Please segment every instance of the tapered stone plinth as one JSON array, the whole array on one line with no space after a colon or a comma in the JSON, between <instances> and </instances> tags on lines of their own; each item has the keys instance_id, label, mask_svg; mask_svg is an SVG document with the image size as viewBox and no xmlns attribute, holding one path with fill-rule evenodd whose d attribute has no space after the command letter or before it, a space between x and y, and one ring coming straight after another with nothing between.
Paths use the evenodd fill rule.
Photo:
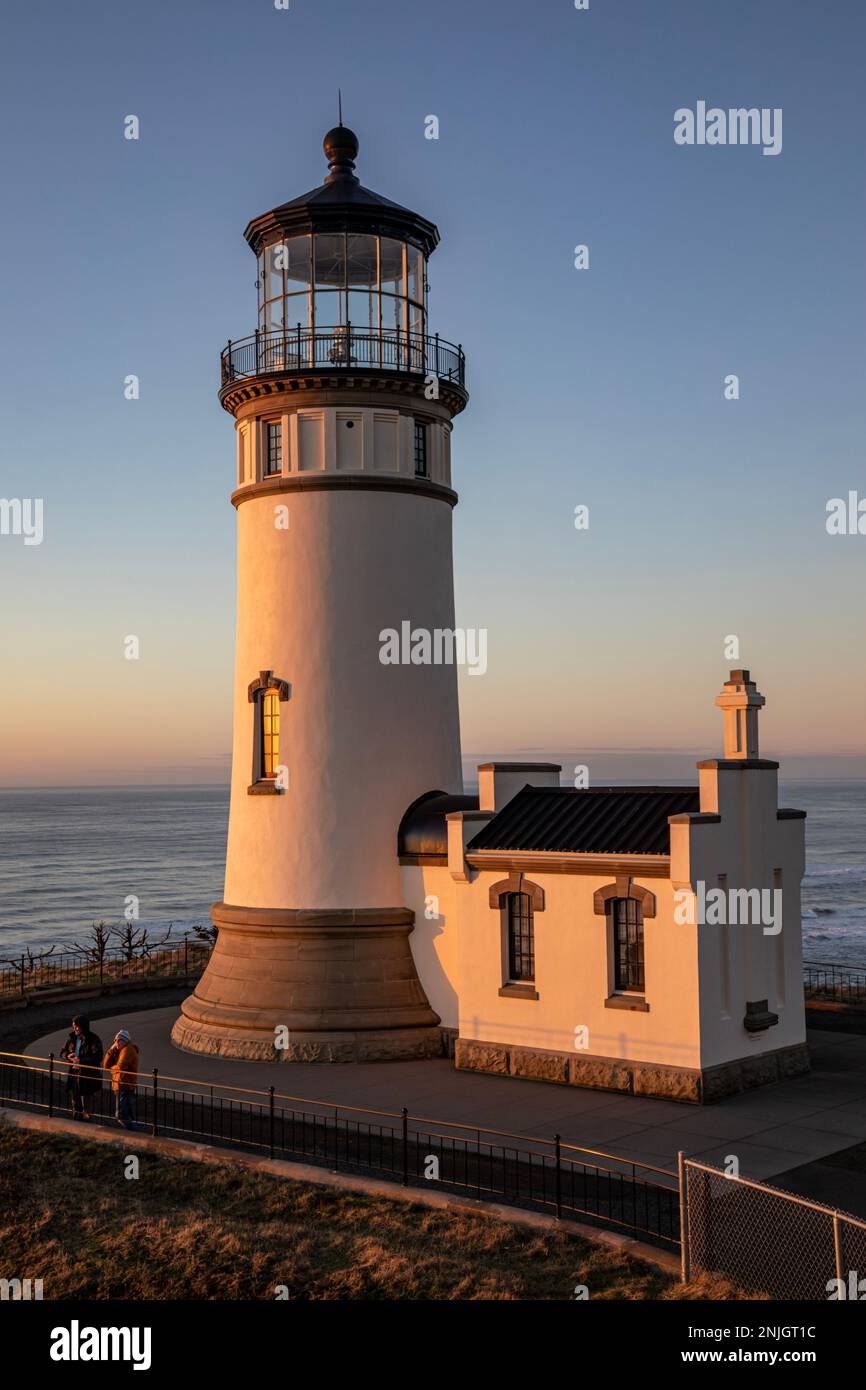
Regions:
<instances>
[{"instance_id":1,"label":"tapered stone plinth","mask_svg":"<svg viewBox=\"0 0 866 1390\"><path fill-rule=\"evenodd\" d=\"M442 1046L438 1015L432 1010L417 975L408 939L415 917L409 909L299 910L250 909L219 903L211 911L220 933L211 959L193 995L186 999L172 1031L172 1043L181 1050L258 1061L336 1062L408 1059L440 1055Z\"/></svg>"}]
</instances>

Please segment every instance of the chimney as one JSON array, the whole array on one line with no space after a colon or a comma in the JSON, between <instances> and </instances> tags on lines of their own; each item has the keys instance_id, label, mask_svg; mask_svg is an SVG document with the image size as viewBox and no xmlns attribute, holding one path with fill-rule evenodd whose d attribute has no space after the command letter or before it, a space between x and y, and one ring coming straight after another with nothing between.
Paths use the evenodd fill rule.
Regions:
<instances>
[{"instance_id":1,"label":"chimney","mask_svg":"<svg viewBox=\"0 0 866 1390\"><path fill-rule=\"evenodd\" d=\"M759 755L758 724L758 712L765 703L765 697L758 692L755 683L751 680L749 670L740 669L732 671L715 703L724 713L724 758L737 760L757 759Z\"/></svg>"},{"instance_id":2,"label":"chimney","mask_svg":"<svg viewBox=\"0 0 866 1390\"><path fill-rule=\"evenodd\" d=\"M478 764L479 798L480 811L499 812L527 784L536 787L559 787L560 781L561 765L549 763L507 762L502 761Z\"/></svg>"}]
</instances>

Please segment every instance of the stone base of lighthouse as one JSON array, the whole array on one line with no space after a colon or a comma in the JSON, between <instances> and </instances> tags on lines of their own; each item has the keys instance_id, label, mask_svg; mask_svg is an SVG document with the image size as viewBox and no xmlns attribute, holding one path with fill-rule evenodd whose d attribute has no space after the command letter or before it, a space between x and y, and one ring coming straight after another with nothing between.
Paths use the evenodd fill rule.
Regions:
<instances>
[{"instance_id":1,"label":"stone base of lighthouse","mask_svg":"<svg viewBox=\"0 0 866 1390\"><path fill-rule=\"evenodd\" d=\"M408 940L415 914L406 908L331 910L273 910L245 908L219 903L211 911L220 933L211 958L194 994L185 1000L171 1036L173 1044L181 1050L252 1061L342 1062L411 1059L441 1055L442 1044L438 1015L431 1009L416 971Z\"/></svg>"}]
</instances>

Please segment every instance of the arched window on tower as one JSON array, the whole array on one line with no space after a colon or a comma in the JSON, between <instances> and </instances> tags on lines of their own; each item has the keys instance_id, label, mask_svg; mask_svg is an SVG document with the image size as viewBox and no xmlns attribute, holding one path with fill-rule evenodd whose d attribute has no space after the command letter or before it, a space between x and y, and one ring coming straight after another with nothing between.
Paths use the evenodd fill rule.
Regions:
<instances>
[{"instance_id":1,"label":"arched window on tower","mask_svg":"<svg viewBox=\"0 0 866 1390\"><path fill-rule=\"evenodd\" d=\"M278 690L268 689L263 693L262 726L262 774L266 779L275 778L279 761L279 739L280 707Z\"/></svg>"},{"instance_id":2,"label":"arched window on tower","mask_svg":"<svg viewBox=\"0 0 866 1390\"><path fill-rule=\"evenodd\" d=\"M290 687L288 682L275 677L272 671L261 671L259 677L249 685L248 696L253 710L252 780L248 790L251 794L281 792L286 789L286 781L279 776L282 766L280 762L280 704L290 698Z\"/></svg>"}]
</instances>

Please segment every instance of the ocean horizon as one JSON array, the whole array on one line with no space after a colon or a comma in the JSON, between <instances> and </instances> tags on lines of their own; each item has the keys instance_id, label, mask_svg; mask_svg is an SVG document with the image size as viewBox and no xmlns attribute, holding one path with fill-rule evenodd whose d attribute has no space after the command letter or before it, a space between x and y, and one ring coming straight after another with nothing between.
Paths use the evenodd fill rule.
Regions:
<instances>
[{"instance_id":1,"label":"ocean horizon","mask_svg":"<svg viewBox=\"0 0 866 1390\"><path fill-rule=\"evenodd\" d=\"M85 943L94 922L121 928L129 899L138 899L138 923L155 941L169 931L176 936L210 922L210 905L222 897L229 789L221 784L0 789L0 958L55 946L68 950ZM866 779L817 779L780 781L780 804L806 810L806 873L801 891L804 958L840 965L866 965Z\"/></svg>"}]
</instances>

